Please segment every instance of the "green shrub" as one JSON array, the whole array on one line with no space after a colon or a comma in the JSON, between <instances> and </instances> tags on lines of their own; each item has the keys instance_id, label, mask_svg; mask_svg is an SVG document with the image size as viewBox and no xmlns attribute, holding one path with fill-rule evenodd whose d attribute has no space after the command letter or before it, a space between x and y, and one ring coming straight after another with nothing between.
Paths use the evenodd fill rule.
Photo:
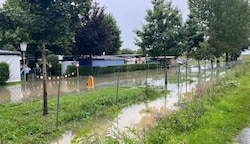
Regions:
<instances>
[{"instance_id":1,"label":"green shrub","mask_svg":"<svg viewBox=\"0 0 250 144\"><path fill-rule=\"evenodd\" d=\"M58 56L54 55L55 54L51 54L47 56L47 60L49 64L50 63L52 67L51 68L50 70L52 71L50 71L52 75L60 75L60 65L58 60Z\"/></svg>"},{"instance_id":2,"label":"green shrub","mask_svg":"<svg viewBox=\"0 0 250 144\"><path fill-rule=\"evenodd\" d=\"M9 70L9 65L8 64L4 62L0 62L0 85L2 85L6 83L9 78L10 73Z\"/></svg>"},{"instance_id":3,"label":"green shrub","mask_svg":"<svg viewBox=\"0 0 250 144\"><path fill-rule=\"evenodd\" d=\"M79 69L79 74L85 76L92 75L105 74L116 73L118 70L119 68L120 72L126 72L140 70L152 69L156 69L157 68L157 64L153 63L149 64L138 64L124 65L116 66L98 67L93 67L93 68L90 66L80 66ZM72 73L76 73L77 70L75 65L69 65L67 68L66 72L67 74Z\"/></svg>"}]
</instances>

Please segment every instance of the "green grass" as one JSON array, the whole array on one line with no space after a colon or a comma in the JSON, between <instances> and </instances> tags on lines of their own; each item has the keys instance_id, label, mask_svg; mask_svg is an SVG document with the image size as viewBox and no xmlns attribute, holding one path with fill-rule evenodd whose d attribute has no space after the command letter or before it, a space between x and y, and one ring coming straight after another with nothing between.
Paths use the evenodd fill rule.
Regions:
<instances>
[{"instance_id":1,"label":"green grass","mask_svg":"<svg viewBox=\"0 0 250 144\"><path fill-rule=\"evenodd\" d=\"M205 93L202 97L197 99L194 95L191 103L186 101L187 105L184 107L163 118L156 128L152 129L146 136L147 141L144 143L153 144L157 143L172 144L182 143L185 144L216 144L233 143L236 135L245 127L250 123L250 91L249 87L250 75L249 66L245 66L241 68L241 73L237 67L236 70L238 71L229 73L229 76L226 76L226 79L220 79L218 83L213 87L209 89L209 93Z\"/></svg>"},{"instance_id":2,"label":"green grass","mask_svg":"<svg viewBox=\"0 0 250 144\"><path fill-rule=\"evenodd\" d=\"M148 94L149 95L145 96L145 88L139 87L138 88L122 87L119 88L119 93L116 106L116 87L109 87L105 88L95 89L81 95L72 95L62 96L60 99L59 124L59 129L56 128L56 116L57 100L56 98L52 98L48 100L48 105L49 115L45 116L42 116L43 106L42 100L37 100L20 103L8 104L0 104L0 143L25 143L29 144L36 143L44 143L49 140L55 138L59 136L67 130L74 130L84 123L97 119L101 117L111 117L117 114L122 108L131 104L140 102L146 100L151 100L163 95L163 93L154 91L151 87L148 90Z\"/></svg>"}]
</instances>

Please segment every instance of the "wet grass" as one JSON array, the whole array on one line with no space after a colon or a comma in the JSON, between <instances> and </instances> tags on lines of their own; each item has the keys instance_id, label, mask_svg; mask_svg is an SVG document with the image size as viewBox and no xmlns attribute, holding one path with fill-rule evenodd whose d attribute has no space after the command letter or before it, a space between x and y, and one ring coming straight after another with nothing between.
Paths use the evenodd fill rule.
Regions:
<instances>
[{"instance_id":1,"label":"wet grass","mask_svg":"<svg viewBox=\"0 0 250 144\"><path fill-rule=\"evenodd\" d=\"M183 102L185 105L177 111L163 118L159 123L157 127L153 129L148 132L145 138L146 139L144 143L154 144L157 143L171 144L175 143L196 144L210 144L233 143L237 134L245 127L249 125L250 119L250 88L249 90L250 84L249 85L250 77L250 70L249 65L243 65L241 68L237 67L232 70L228 71L224 79L216 79L217 82L211 87L207 87L207 89L201 93L197 94L199 91L194 94L189 95L189 98L185 98Z\"/></svg>"},{"instance_id":2,"label":"wet grass","mask_svg":"<svg viewBox=\"0 0 250 144\"><path fill-rule=\"evenodd\" d=\"M29 144L34 143L43 143L59 136L67 130L73 130L78 128L84 123L90 122L90 121L104 117L110 117L114 116L119 113L122 108L131 104L137 103L146 100L151 100L166 94L166 91L157 92L151 88L148 88L147 95L145 97L145 88L140 87L136 88L126 87L120 87L119 92L118 99L116 99L116 87L107 87L90 91L81 95L69 95L60 97L59 123L58 123L60 127L56 128L56 118L57 100L56 98L52 98L48 100L48 105L49 115L45 116L42 116L43 106L43 100L37 100L19 103L9 104L0 104L0 143L25 143Z\"/></svg>"}]
</instances>

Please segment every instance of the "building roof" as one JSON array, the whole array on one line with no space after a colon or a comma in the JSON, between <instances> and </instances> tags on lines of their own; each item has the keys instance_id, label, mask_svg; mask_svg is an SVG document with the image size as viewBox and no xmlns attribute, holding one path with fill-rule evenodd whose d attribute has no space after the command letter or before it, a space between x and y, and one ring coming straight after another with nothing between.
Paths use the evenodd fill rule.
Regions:
<instances>
[{"instance_id":1,"label":"building roof","mask_svg":"<svg viewBox=\"0 0 250 144\"><path fill-rule=\"evenodd\" d=\"M159 56L154 58L152 57L148 57L146 58L153 59L164 59L165 57L165 56ZM166 59L173 59L177 57L175 56L167 56L166 55Z\"/></svg>"},{"instance_id":2,"label":"building roof","mask_svg":"<svg viewBox=\"0 0 250 144\"><path fill-rule=\"evenodd\" d=\"M4 50L0 50L0 55L21 55L21 52L19 51L12 51Z\"/></svg>"},{"instance_id":3,"label":"building roof","mask_svg":"<svg viewBox=\"0 0 250 144\"><path fill-rule=\"evenodd\" d=\"M93 56L92 59L95 60L99 60L97 59L102 60L123 60L125 59L117 56L109 55L103 55L101 56Z\"/></svg>"},{"instance_id":4,"label":"building roof","mask_svg":"<svg viewBox=\"0 0 250 144\"><path fill-rule=\"evenodd\" d=\"M122 54L118 55L115 55L115 56L127 58L128 57L133 57L144 56L141 54Z\"/></svg>"}]
</instances>

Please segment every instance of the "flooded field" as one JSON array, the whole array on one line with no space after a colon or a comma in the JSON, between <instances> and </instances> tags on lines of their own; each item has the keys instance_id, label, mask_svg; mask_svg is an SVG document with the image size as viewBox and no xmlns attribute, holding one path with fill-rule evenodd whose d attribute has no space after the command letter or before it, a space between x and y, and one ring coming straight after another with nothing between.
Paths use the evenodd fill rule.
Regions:
<instances>
[{"instance_id":1,"label":"flooded field","mask_svg":"<svg viewBox=\"0 0 250 144\"><path fill-rule=\"evenodd\" d=\"M95 88L111 86L117 86L119 78L119 86L130 86L134 87L141 86L145 86L146 83L151 86L161 89L166 89L171 92L165 96L152 101L145 102L129 106L123 109L119 115L113 119L109 120L108 119L104 119L100 121L94 121L90 128L92 129L91 133L96 134L101 137L107 135L111 136L118 133L127 131L129 127L130 128L135 128L137 132L142 133L145 128L149 128L155 124L161 117L178 108L175 105L178 101L180 97L182 97L184 93L192 91L196 86L199 80L199 79L194 76L192 78L194 82L190 83L189 82L171 83L165 84L164 70L151 70L147 71L140 71L125 73L120 73L118 79L118 73L111 74L99 76L95 76ZM0 103L6 103L19 102L27 100L34 98L42 98L42 93L43 89L42 80L39 81L34 81L28 82L24 84L19 84L11 86L0 87L0 98L1 96ZM87 77L81 77L77 78L76 77L72 78L61 79L61 84L60 91L61 95L74 94L80 94L84 92L88 91L87 84ZM68 131L63 134L61 138L51 142L51 144L70 144L70 141L77 135L72 131ZM53 97L57 96L58 92L58 80L48 80L47 87L48 93L48 97ZM172 69L168 71L168 77L176 77L180 76L178 73L179 69ZM189 69L189 73L197 74L197 67ZM212 73L208 71L203 71L202 74L204 77ZM89 126L83 126L82 129L89 128ZM179 71L184 71L183 66Z\"/></svg>"},{"instance_id":2,"label":"flooded field","mask_svg":"<svg viewBox=\"0 0 250 144\"><path fill-rule=\"evenodd\" d=\"M178 101L180 97L182 97L184 93L193 91L199 79L194 78L195 82L191 83L186 82L180 83L168 83L166 88L172 92L163 97L157 99L153 101L144 102L139 104L135 104L122 109L121 113L115 118L111 120L107 120L105 119L101 121L96 121L90 126L83 126L82 129L86 129L90 127L92 130L90 134L93 138L108 136L114 136L120 133L126 132L130 128L134 128L139 133L143 133L144 130L153 126L163 116L178 108L175 105ZM165 88L164 79L164 71L150 71L149 76L147 80L149 85ZM145 72L139 73L137 72L136 78L131 75L123 76L121 83L128 85L143 85L145 82ZM59 139L50 143L53 144L70 144L70 142L75 136L72 131L68 131ZM81 141L88 141L92 138L88 137L83 137ZM116 84L115 78L113 82L108 79L106 79L110 81L105 84ZM176 70L169 73L171 75L176 75ZM211 74L208 72L203 75Z\"/></svg>"}]
</instances>

